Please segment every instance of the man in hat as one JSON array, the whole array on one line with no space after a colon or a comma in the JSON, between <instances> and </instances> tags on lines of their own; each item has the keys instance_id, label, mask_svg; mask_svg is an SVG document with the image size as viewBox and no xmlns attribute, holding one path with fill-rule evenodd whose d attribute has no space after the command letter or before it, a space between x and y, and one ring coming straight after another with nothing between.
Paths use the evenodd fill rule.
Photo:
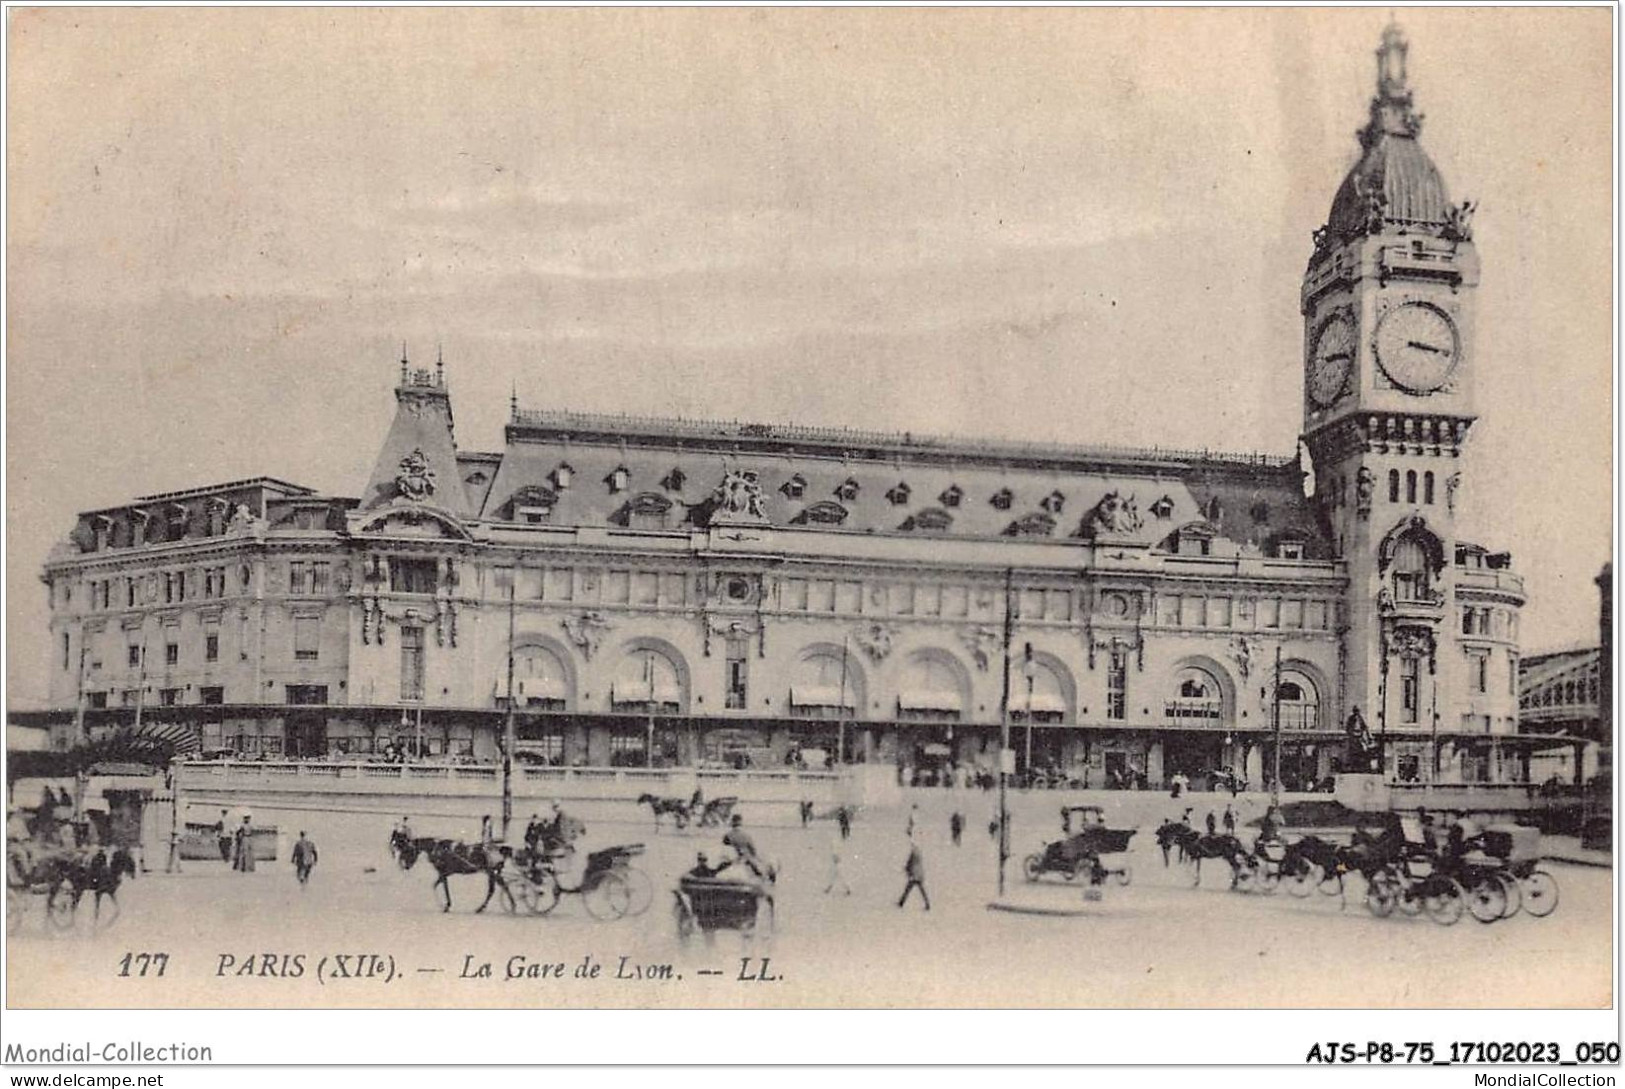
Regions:
<instances>
[{"instance_id":1,"label":"man in hat","mask_svg":"<svg viewBox=\"0 0 1625 1089\"><path fill-rule=\"evenodd\" d=\"M296 871L296 875L301 886L305 886L317 860L317 853L315 845L307 836L306 832L301 830L293 849L291 858Z\"/></svg>"}]
</instances>

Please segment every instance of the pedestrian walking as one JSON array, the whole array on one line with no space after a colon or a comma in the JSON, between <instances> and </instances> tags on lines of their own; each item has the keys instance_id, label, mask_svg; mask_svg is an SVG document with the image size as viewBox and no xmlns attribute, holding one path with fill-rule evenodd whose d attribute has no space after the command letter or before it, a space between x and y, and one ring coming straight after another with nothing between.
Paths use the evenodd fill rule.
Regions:
<instances>
[{"instance_id":1,"label":"pedestrian walking","mask_svg":"<svg viewBox=\"0 0 1625 1089\"><path fill-rule=\"evenodd\" d=\"M1234 835L1236 827L1236 817L1231 806L1227 804L1224 811L1222 819L1222 824L1226 835Z\"/></svg>"},{"instance_id":2,"label":"pedestrian walking","mask_svg":"<svg viewBox=\"0 0 1625 1089\"><path fill-rule=\"evenodd\" d=\"M925 873L922 853L918 844L911 840L910 847L904 870L907 880L903 893L898 902L898 907L901 909L914 889L918 888L926 911L930 911L930 904L924 883Z\"/></svg>"},{"instance_id":3,"label":"pedestrian walking","mask_svg":"<svg viewBox=\"0 0 1625 1089\"><path fill-rule=\"evenodd\" d=\"M240 872L256 872L256 860L254 856L253 841L254 831L252 827L250 815L244 815L241 823L234 833L234 869Z\"/></svg>"},{"instance_id":4,"label":"pedestrian walking","mask_svg":"<svg viewBox=\"0 0 1625 1089\"><path fill-rule=\"evenodd\" d=\"M832 840L830 847L830 869L824 892L827 896L833 894L836 888L841 888L842 895L851 896L851 889L841 869L844 837L837 834Z\"/></svg>"},{"instance_id":5,"label":"pedestrian walking","mask_svg":"<svg viewBox=\"0 0 1625 1089\"><path fill-rule=\"evenodd\" d=\"M227 809L222 809L220 819L215 826L218 848L222 862L232 862L233 839L229 825L229 815Z\"/></svg>"},{"instance_id":6,"label":"pedestrian walking","mask_svg":"<svg viewBox=\"0 0 1625 1089\"><path fill-rule=\"evenodd\" d=\"M960 845L964 826L964 816L957 810L950 816L950 831L952 842L956 847Z\"/></svg>"},{"instance_id":7,"label":"pedestrian walking","mask_svg":"<svg viewBox=\"0 0 1625 1089\"><path fill-rule=\"evenodd\" d=\"M292 851L291 859L296 871L296 876L301 886L305 886L317 861L317 851L315 845L307 836L305 831L301 830Z\"/></svg>"},{"instance_id":8,"label":"pedestrian walking","mask_svg":"<svg viewBox=\"0 0 1625 1089\"><path fill-rule=\"evenodd\" d=\"M1217 831L1217 823L1215 814L1211 810L1207 813L1205 823L1208 836L1215 835Z\"/></svg>"},{"instance_id":9,"label":"pedestrian walking","mask_svg":"<svg viewBox=\"0 0 1625 1089\"><path fill-rule=\"evenodd\" d=\"M801 825L804 829L807 828L813 816L814 806L811 801L804 800L800 803L799 810Z\"/></svg>"},{"instance_id":10,"label":"pedestrian walking","mask_svg":"<svg viewBox=\"0 0 1625 1089\"><path fill-rule=\"evenodd\" d=\"M851 810L844 805L837 808L836 817L841 839L845 840L850 838L851 832Z\"/></svg>"},{"instance_id":11,"label":"pedestrian walking","mask_svg":"<svg viewBox=\"0 0 1625 1089\"><path fill-rule=\"evenodd\" d=\"M494 844L494 834L491 815L485 815L482 819L480 834L480 841L482 846L489 847Z\"/></svg>"}]
</instances>

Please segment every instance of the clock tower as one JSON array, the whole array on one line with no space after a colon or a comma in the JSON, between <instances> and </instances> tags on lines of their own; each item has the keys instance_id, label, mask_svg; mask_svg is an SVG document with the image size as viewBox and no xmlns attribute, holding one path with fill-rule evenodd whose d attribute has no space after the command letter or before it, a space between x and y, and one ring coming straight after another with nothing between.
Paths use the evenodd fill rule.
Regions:
<instances>
[{"instance_id":1,"label":"clock tower","mask_svg":"<svg viewBox=\"0 0 1625 1089\"><path fill-rule=\"evenodd\" d=\"M1337 190L1326 224L1317 231L1300 298L1304 329L1303 441L1312 458L1316 497L1349 575L1341 688L1354 764L1377 760L1380 752L1393 772L1396 738L1439 731L1442 643L1450 643L1453 625L1445 620L1456 540L1454 519L1462 485L1461 458L1472 421L1473 296L1480 275L1470 227L1472 204L1451 204L1443 179L1419 142L1423 118L1416 112L1407 72L1408 43L1398 25L1388 26L1376 52L1376 88L1367 124L1358 133L1361 156Z\"/></svg>"}]
</instances>

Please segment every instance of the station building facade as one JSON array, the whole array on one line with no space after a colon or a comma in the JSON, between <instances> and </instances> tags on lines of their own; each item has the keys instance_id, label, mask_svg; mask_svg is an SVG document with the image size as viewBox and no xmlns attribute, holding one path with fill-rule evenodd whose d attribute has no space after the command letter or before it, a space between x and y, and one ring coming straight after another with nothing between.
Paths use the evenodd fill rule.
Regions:
<instances>
[{"instance_id":1,"label":"station building facade","mask_svg":"<svg viewBox=\"0 0 1625 1089\"><path fill-rule=\"evenodd\" d=\"M1339 187L1304 276L1303 458L993 442L798 426L604 416L512 406L500 452L460 449L444 369L400 364L394 417L362 492L342 499L268 477L153 496L83 514L44 567L51 608L53 725L113 726L136 717L193 724L205 751L280 757L374 756L386 750L483 761L497 756L511 707L522 758L573 765L783 764L800 753L921 770L994 768L1006 719L1019 768L1090 786L1163 783L1230 768L1257 785L1273 771L1277 736L1287 786L1379 762L1396 780L1526 779L1531 746L1518 729L1518 616L1525 596L1507 555L1458 538L1454 514L1471 472L1474 290L1479 280L1467 202L1454 204L1419 142L1401 33L1391 26L1378 50L1378 85L1357 163Z\"/></svg>"}]
</instances>

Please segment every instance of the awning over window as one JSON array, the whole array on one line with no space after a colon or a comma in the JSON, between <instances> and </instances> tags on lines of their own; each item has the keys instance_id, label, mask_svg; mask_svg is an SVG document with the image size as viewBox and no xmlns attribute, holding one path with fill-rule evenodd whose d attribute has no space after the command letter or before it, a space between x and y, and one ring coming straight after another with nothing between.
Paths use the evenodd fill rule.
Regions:
<instances>
[{"instance_id":1,"label":"awning over window","mask_svg":"<svg viewBox=\"0 0 1625 1089\"><path fill-rule=\"evenodd\" d=\"M962 708L959 694L953 691L933 690L906 690L899 693L898 700L899 707L904 710L958 711Z\"/></svg>"},{"instance_id":2,"label":"awning over window","mask_svg":"<svg viewBox=\"0 0 1625 1089\"><path fill-rule=\"evenodd\" d=\"M566 695L562 680L549 677L529 677L516 680L516 693L520 699L565 699Z\"/></svg>"},{"instance_id":3,"label":"awning over window","mask_svg":"<svg viewBox=\"0 0 1625 1089\"><path fill-rule=\"evenodd\" d=\"M680 688L670 685L655 684L652 688L646 683L630 682L615 682L612 691L612 702L619 704L646 704L652 702L659 704L682 704L682 692Z\"/></svg>"},{"instance_id":4,"label":"awning over window","mask_svg":"<svg viewBox=\"0 0 1625 1089\"><path fill-rule=\"evenodd\" d=\"M796 706L823 707L837 707L850 706L850 700L843 700L840 688L835 686L793 685L790 690L790 703Z\"/></svg>"},{"instance_id":5,"label":"awning over window","mask_svg":"<svg viewBox=\"0 0 1625 1089\"><path fill-rule=\"evenodd\" d=\"M1010 704L1011 711L1022 712L1030 710L1035 713L1053 713L1064 714L1066 710L1065 701L1060 695L1052 693L1034 692L1030 700L1025 692L1012 693Z\"/></svg>"}]
</instances>

